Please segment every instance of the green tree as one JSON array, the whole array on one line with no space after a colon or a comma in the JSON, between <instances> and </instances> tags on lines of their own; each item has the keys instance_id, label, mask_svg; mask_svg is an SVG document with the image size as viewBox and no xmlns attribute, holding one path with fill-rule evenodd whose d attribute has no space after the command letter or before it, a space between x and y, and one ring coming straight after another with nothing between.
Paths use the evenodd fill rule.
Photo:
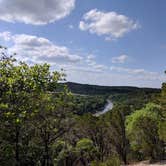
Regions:
<instances>
[{"instance_id":1,"label":"green tree","mask_svg":"<svg viewBox=\"0 0 166 166\"><path fill-rule=\"evenodd\" d=\"M152 103L150 103L140 110L135 111L135 112L128 116L126 123L127 125L127 129L126 129L128 137L130 140L131 146L134 151L142 152L145 157L151 157L152 160L156 159L159 157L162 150L162 146L161 142L159 138L158 129L160 118L159 111L160 113L160 106L157 105Z\"/></svg>"},{"instance_id":2,"label":"green tree","mask_svg":"<svg viewBox=\"0 0 166 166\"><path fill-rule=\"evenodd\" d=\"M70 107L68 103L70 96L70 95L67 90L66 92L65 89L63 93L53 94L41 94L36 102L38 103L38 107L36 108L37 114L35 114L33 119L32 120L33 126L34 124L35 133L36 133L32 140L32 142L36 142L36 144L40 146L41 151L41 155L39 159L41 164L45 166L46 165L47 166L51 165L54 161L53 162L54 158L53 146L59 138L63 138L62 137L66 132L70 133L69 132L73 123L71 117Z\"/></svg>"},{"instance_id":3,"label":"green tree","mask_svg":"<svg viewBox=\"0 0 166 166\"><path fill-rule=\"evenodd\" d=\"M27 135L28 130L26 127L31 118L33 114L35 114L36 108L40 107L37 102L37 98L40 98L41 94L48 94L47 90L50 83L56 84L63 79L63 74L56 72L50 72L49 65L45 64L41 65L28 66L27 64L22 62L18 62L14 59L12 57L8 57L3 51L2 53L2 57L0 61L0 108L1 110L0 115L1 121L0 125L1 129L1 138L0 138L3 147L1 147L2 151L2 160L8 162L7 158L13 159L12 165L20 165L23 160L24 162L25 158L21 158L21 156L24 156L24 139ZM60 101L64 95L59 96L59 103L63 104L64 101ZM52 107L51 102L49 106ZM8 165L5 162L4 165Z\"/></svg>"},{"instance_id":4,"label":"green tree","mask_svg":"<svg viewBox=\"0 0 166 166\"><path fill-rule=\"evenodd\" d=\"M84 166L88 166L88 165L93 158L94 157L94 153L96 150L93 144L93 141L89 139L85 138L83 138L79 140L76 145L77 156L78 156L75 162L74 163L76 166L80 161Z\"/></svg>"},{"instance_id":5,"label":"green tree","mask_svg":"<svg viewBox=\"0 0 166 166\"><path fill-rule=\"evenodd\" d=\"M159 99L159 100L161 107L161 113L160 111L161 118L159 124L159 136L162 141L163 147L163 149L166 149L166 85L165 81L162 85L161 96ZM166 153L166 151L163 150L163 159Z\"/></svg>"},{"instance_id":6,"label":"green tree","mask_svg":"<svg viewBox=\"0 0 166 166\"><path fill-rule=\"evenodd\" d=\"M126 135L126 130L125 123L126 117L130 112L130 107L126 106L122 106L120 104L119 106L115 106L110 112L107 116L108 126L109 128L110 142L117 153L121 159L126 165L127 163L127 153L129 146L129 142Z\"/></svg>"},{"instance_id":7,"label":"green tree","mask_svg":"<svg viewBox=\"0 0 166 166\"><path fill-rule=\"evenodd\" d=\"M109 155L111 147L108 145L110 145L109 142L108 131L107 126L105 121L102 117L100 118L96 117L91 114L86 114L82 116L81 116L77 122L76 127L75 126L79 138L84 137L86 137L93 141L93 143L97 150L95 155L98 160L103 161L104 161L107 156Z\"/></svg>"}]
</instances>

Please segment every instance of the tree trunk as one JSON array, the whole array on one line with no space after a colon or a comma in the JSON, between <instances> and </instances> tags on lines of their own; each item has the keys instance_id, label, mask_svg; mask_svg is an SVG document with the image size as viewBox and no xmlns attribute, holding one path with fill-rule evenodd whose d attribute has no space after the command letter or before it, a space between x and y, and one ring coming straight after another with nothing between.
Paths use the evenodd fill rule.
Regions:
<instances>
[{"instance_id":1,"label":"tree trunk","mask_svg":"<svg viewBox=\"0 0 166 166\"><path fill-rule=\"evenodd\" d=\"M16 126L16 130L15 133L16 131L15 135L16 133L15 137L16 135L15 140L15 156L16 162L16 166L19 166L20 165L19 160L19 133L20 135L18 126Z\"/></svg>"},{"instance_id":2,"label":"tree trunk","mask_svg":"<svg viewBox=\"0 0 166 166\"><path fill-rule=\"evenodd\" d=\"M47 166L51 165L49 163L49 156L48 147L48 143L46 139L45 146L45 156L46 166Z\"/></svg>"},{"instance_id":3,"label":"tree trunk","mask_svg":"<svg viewBox=\"0 0 166 166\"><path fill-rule=\"evenodd\" d=\"M123 145L122 154L122 158L125 165L127 164L127 143L128 145L126 136L125 123L125 117L123 113L121 113L122 119L122 137L123 143L122 147Z\"/></svg>"},{"instance_id":4,"label":"tree trunk","mask_svg":"<svg viewBox=\"0 0 166 166\"><path fill-rule=\"evenodd\" d=\"M126 152L124 152L123 157L123 161L125 165L129 164L127 162L127 158L126 155L127 157Z\"/></svg>"}]
</instances>

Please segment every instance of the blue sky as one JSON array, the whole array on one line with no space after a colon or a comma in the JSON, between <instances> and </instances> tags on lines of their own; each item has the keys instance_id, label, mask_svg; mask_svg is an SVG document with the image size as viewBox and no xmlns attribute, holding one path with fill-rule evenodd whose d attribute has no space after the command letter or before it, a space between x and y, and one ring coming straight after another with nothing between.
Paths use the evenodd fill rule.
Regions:
<instances>
[{"instance_id":1,"label":"blue sky","mask_svg":"<svg viewBox=\"0 0 166 166\"><path fill-rule=\"evenodd\" d=\"M0 0L0 44L8 47L10 53L17 52L17 58L31 64L38 63L42 63L46 62L51 64L51 68L58 70L63 67L67 75L67 80L76 82L103 85L124 85L146 87L161 87L161 83L166 80L164 74L166 59L166 9L166 0L160 0L85 0L45 0L35 1L31 0L27 1L13 0Z\"/></svg>"}]
</instances>

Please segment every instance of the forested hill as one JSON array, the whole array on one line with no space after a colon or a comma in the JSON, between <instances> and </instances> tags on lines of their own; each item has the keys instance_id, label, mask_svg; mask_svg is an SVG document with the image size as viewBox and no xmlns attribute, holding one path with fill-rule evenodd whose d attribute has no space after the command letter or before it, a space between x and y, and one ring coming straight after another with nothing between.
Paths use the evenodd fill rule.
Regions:
<instances>
[{"instance_id":1,"label":"forested hill","mask_svg":"<svg viewBox=\"0 0 166 166\"><path fill-rule=\"evenodd\" d=\"M147 93L159 93L160 91L160 89L152 88L142 88L126 86L102 86L96 85L82 84L70 82L67 82L65 83L69 89L72 93L81 94L90 95L94 95L113 94L119 94L136 93L142 92Z\"/></svg>"}]
</instances>

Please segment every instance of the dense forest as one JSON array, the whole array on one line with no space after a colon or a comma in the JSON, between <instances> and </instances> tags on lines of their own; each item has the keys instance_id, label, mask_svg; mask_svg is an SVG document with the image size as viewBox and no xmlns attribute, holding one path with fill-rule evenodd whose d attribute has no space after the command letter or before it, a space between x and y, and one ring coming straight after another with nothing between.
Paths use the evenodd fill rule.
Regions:
<instances>
[{"instance_id":1,"label":"dense forest","mask_svg":"<svg viewBox=\"0 0 166 166\"><path fill-rule=\"evenodd\" d=\"M29 65L23 62L18 62L12 57L6 55L6 51L2 48L0 63L0 166L118 166L147 159L151 162L160 161L164 159L166 155L166 83L163 82L162 89L139 88L131 87L108 87L84 85L69 83L63 83L65 80L65 74L57 71L51 72L49 64L41 64ZM114 104L113 109L99 117L94 116L94 113L102 110L105 104L107 99L111 100Z\"/></svg>"},{"instance_id":2,"label":"dense forest","mask_svg":"<svg viewBox=\"0 0 166 166\"><path fill-rule=\"evenodd\" d=\"M67 83L64 83L72 93L78 94L91 95L102 95L119 94L125 94L141 92L144 93L153 93L160 92L160 89L150 88L141 88L135 87L119 86L102 86L96 85L82 84L70 82L65 82Z\"/></svg>"},{"instance_id":3,"label":"dense forest","mask_svg":"<svg viewBox=\"0 0 166 166\"><path fill-rule=\"evenodd\" d=\"M160 89L152 88L144 88L120 86L101 86L93 85L81 84L69 82L65 83L64 83L72 94L74 95L77 102L74 104L76 105L81 102L83 104L80 109L76 109L79 111L83 109L82 113L89 112L94 113L97 111L101 111L107 99L109 99L115 104L128 105L134 108L134 109L138 109L142 108L145 104L149 102L154 101L157 95L160 95L161 91Z\"/></svg>"}]
</instances>

